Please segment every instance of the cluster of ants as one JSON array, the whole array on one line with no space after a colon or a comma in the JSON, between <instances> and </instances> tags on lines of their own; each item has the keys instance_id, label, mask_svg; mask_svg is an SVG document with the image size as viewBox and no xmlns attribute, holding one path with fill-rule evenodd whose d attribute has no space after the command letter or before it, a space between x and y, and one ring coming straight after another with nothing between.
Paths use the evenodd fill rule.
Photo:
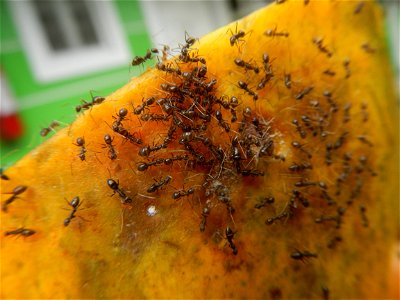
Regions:
<instances>
[{"instance_id":1,"label":"cluster of ants","mask_svg":"<svg viewBox=\"0 0 400 300\"><path fill-rule=\"evenodd\" d=\"M159 71L170 75L171 81L161 84L162 97L150 96L130 111L124 107L119 109L111 126L114 133L140 148L137 154L144 159L137 163L137 170L142 173L154 167L170 166L175 163L185 166L185 170L192 169L201 170L206 176L200 188L192 188L173 192L170 198L177 200L200 192L207 199L214 199L226 206L228 216L234 215L235 207L230 195L229 185L240 177L251 177L255 180L264 176L264 170L259 170L256 161L265 158L285 162L285 157L275 152L274 133L271 128L271 122L254 113L250 107L246 107L238 114L240 100L234 95L218 95L216 88L218 81L209 74L206 59L197 55L196 51L192 47L197 39L186 35L184 44L180 46L180 53L175 60L167 61L169 47L164 46L163 50L151 49L143 56L137 56L131 61L131 66L138 66L162 52L162 59L155 65ZM293 130L298 133L299 140L292 141L291 145L303 158L301 162L292 162L288 167L289 172L304 174L303 178L295 182L284 211L277 215L267 218L265 222L268 226L279 220L287 220L294 216L299 204L306 208L311 205L307 195L313 194L309 189L316 189L320 197L330 206L337 206L335 215L328 216L322 215L314 221L318 224L332 222L339 228L346 210L344 206L339 206L328 191L328 184L323 181L308 181L308 174L313 169L312 162L313 153L300 141L310 137L324 140L329 136L327 128L340 109L334 100L331 92L327 90L323 94L324 103L314 99L309 101L309 110L313 112L312 116L305 114L292 120ZM343 168L336 180L336 196L340 196L340 186L352 175L358 179L346 203L348 207L360 196L363 184L361 175L364 171L376 175L368 165L366 156L360 156L358 166L351 165L351 153L345 152L342 160ZM135 133L131 133L124 123L130 114L137 117L143 122L160 122L167 125L168 130L161 143L154 145L143 145L143 140ZM263 89L270 80L275 76L269 54L263 53L261 59L262 68L251 62L236 57L231 64L242 70L264 75L257 85L256 90ZM335 141L326 143L325 162L327 166L331 165L348 138L349 133L345 130ZM109 178L107 182L108 187L118 196L124 205L134 202L116 180ZM169 173L146 188L146 192L150 194L155 193L169 185L174 178ZM207 201L202 210L199 228L201 232L206 230L208 218L212 210L211 201ZM109 159L114 160L118 157L110 134L105 134L103 147L107 149ZM225 230L225 237L234 255L238 254L238 249L234 242L235 232L228 225ZM89 102L84 102L75 108L77 113L102 103L106 98L97 96ZM81 203L79 197L75 197L69 204L72 208L70 215L63 221L66 227L75 216L77 210ZM238 81L237 88L243 91L255 101L259 99L257 92L251 89L245 81ZM318 257L315 253L297 250L290 255L295 261ZM7 211L8 205L14 201L16 197L26 190L25 185L15 188L10 198L3 203L2 210ZM310 85L297 92L294 101L303 101L314 91L314 86ZM230 46L241 44L246 33L242 30L237 31L229 37ZM77 137L75 145L80 148L78 156L83 162L86 158L85 138ZM289 38L289 32L279 32L275 29L267 29L264 35L268 37ZM324 45L322 39L316 38L311 41L317 46L318 50L330 56L334 54ZM221 134L225 134L229 144L218 142L214 134L209 133L220 127ZM270 196L253 207L260 209L274 203L274 197ZM346 104L343 110L343 124L350 121L350 104ZM283 81L287 90L292 88L291 74L285 72ZM20 234L28 236L35 232L21 228L5 234ZM364 226L368 226L365 206L359 207ZM41 135L44 136L59 124L53 122L49 127L42 130ZM359 141L369 146L374 145L364 136L358 136ZM337 235L327 246L332 247L342 239ZM364 123L369 119L365 104L362 109ZM350 77L349 60L343 64L347 71L346 74ZM336 76L334 72L327 70L323 74L330 76ZM173 155L179 147L182 155ZM164 157L156 156L157 152Z\"/></svg>"}]
</instances>

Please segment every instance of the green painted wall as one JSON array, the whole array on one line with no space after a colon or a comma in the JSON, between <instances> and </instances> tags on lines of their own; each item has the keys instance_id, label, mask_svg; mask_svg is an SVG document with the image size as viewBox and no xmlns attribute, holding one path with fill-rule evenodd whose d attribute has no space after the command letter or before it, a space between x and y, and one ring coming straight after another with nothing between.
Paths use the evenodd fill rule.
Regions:
<instances>
[{"instance_id":1,"label":"green painted wall","mask_svg":"<svg viewBox=\"0 0 400 300\"><path fill-rule=\"evenodd\" d=\"M93 95L106 95L125 84L132 76L136 76L141 70L137 68L129 68L129 60L124 66L95 73L46 84L36 81L30 68L25 51L19 41L14 21L11 16L7 1L0 0L0 65L5 75L11 90L20 106L20 113L24 127L24 135L16 141L12 142L0 141L0 151L1 165L6 167L16 161L43 141L39 133L42 127L47 127L52 120L58 120L66 125L76 117L75 106L79 104L81 99L90 100L90 91L93 90ZM116 0L114 4L126 36L127 43L131 50L132 56L144 54L151 45L151 41L147 32L140 6L136 0L124 1Z\"/></svg>"}]
</instances>

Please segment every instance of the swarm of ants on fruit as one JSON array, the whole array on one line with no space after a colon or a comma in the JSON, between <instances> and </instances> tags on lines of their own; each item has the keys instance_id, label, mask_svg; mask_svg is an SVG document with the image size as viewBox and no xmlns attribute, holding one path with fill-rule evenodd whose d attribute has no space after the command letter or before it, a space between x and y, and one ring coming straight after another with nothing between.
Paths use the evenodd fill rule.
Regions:
<instances>
[{"instance_id":1,"label":"swarm of ants on fruit","mask_svg":"<svg viewBox=\"0 0 400 300\"><path fill-rule=\"evenodd\" d=\"M136 162L136 168L139 173L158 168L163 171L175 164L184 171L193 170L205 176L202 185L191 187L173 192L170 198L175 201L197 194L203 199L198 229L203 233L207 228L207 221L213 209L213 200L226 206L226 213L229 219L235 214L235 205L230 186L238 180L261 181L265 175L268 164L258 164L261 160L275 161L285 165L287 171L295 176L287 194L287 201L283 210L264 219L267 226L294 218L299 210L311 207L316 197L332 211L332 215L325 215L326 210L315 220L315 224L331 224L336 230L340 229L346 211L361 194L363 185L363 174L377 175L370 166L365 155L361 155L355 164L351 153L345 149L346 142L351 136L348 129L333 135L329 127L337 122L341 112L343 128L351 119L349 102L340 110L330 90L325 90L322 95L315 96L313 85L303 86L291 94L294 102L302 102L307 110L289 121L296 139L291 141L290 146L297 161L288 161L285 156L276 150L276 135L273 120L266 119L251 107L242 105L241 97L249 97L256 103L264 100L259 94L270 82L280 76L286 90L293 91L292 74L276 72L268 53L261 53L258 57L248 61L238 56L232 60L232 68L245 74L251 73L256 79L255 90L243 79L233 85L238 95L220 95L217 89L219 81L210 74L206 58L198 55L193 46L197 40L186 34L184 44L180 45L179 55L169 61L169 47L165 45L161 51L155 48L148 50L144 56L137 56L131 61L131 66L139 66L158 55L157 70L169 76L170 80L158 86L163 96L151 96L143 99L141 104L132 107L132 111L125 107L119 108L110 127L115 135L105 134L102 147L111 161L118 159L118 150L113 143L115 136L139 147L138 154L140 161ZM168 129L161 143L149 145L125 123L130 115L136 116L142 122L160 122ZM332 184L316 178L312 181L314 152L307 145L315 139L324 144L322 157L326 167L334 166L339 174ZM134 205L134 201L127 191L124 183L120 183L118 179L108 178L105 183L124 205ZM164 173L160 178L146 187L146 192L152 196L173 182L173 174ZM234 241L236 232L234 224L226 224L224 238L235 256L241 251ZM248 33L236 29L227 40L232 49L240 49ZM78 157L84 162L88 154L84 137L75 137ZM298 249L289 256L295 260L303 261L309 258L318 258L317 253ZM84 102L76 107L76 112L81 112L104 102L104 97L92 97L92 101ZM63 225L68 226L76 216L80 203L77 195L69 204L73 209ZM278 32L276 28L267 30L264 34L265 38L289 39L289 32ZM269 195L254 205L254 210L275 205L275 196ZM347 199L339 199L341 187L350 180L355 183ZM318 37L310 40L322 54L333 55ZM2 204L3 211L28 188L14 190L11 197ZM29 229L21 228L5 233L29 236L36 232ZM360 214L364 227L368 226L365 205L360 204ZM373 147L373 143L364 135L358 135L358 139L363 146ZM332 248L343 239L337 231L334 237L326 247ZM211 132L216 128L228 138L219 142ZM368 121L367 104L361 107L362 123ZM343 64L347 78L351 74L348 59ZM328 69L320 75L332 77L336 74ZM44 130L46 136L57 124L52 124Z\"/></svg>"}]
</instances>

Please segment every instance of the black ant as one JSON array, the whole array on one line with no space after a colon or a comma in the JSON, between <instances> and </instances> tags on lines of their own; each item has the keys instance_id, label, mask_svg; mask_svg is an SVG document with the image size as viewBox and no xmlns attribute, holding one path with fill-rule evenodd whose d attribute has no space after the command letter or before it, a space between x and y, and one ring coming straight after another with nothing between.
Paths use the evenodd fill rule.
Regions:
<instances>
[{"instance_id":1,"label":"black ant","mask_svg":"<svg viewBox=\"0 0 400 300\"><path fill-rule=\"evenodd\" d=\"M273 204L275 202L275 198L271 196L269 197L265 197L258 203L254 206L254 208L258 209L262 209L261 208L266 206L267 205Z\"/></svg>"},{"instance_id":2,"label":"black ant","mask_svg":"<svg viewBox=\"0 0 400 300\"><path fill-rule=\"evenodd\" d=\"M343 65L345 69L346 75L345 73L345 77L346 79L350 77L351 75L351 71L349 66L350 64L350 59L346 58L343 62Z\"/></svg>"},{"instance_id":3,"label":"black ant","mask_svg":"<svg viewBox=\"0 0 400 300\"><path fill-rule=\"evenodd\" d=\"M163 186L168 184L172 179L172 177L168 175L166 177L158 182L156 182L147 189L147 192L150 193L156 192L157 190Z\"/></svg>"},{"instance_id":4,"label":"black ant","mask_svg":"<svg viewBox=\"0 0 400 300\"><path fill-rule=\"evenodd\" d=\"M344 113L343 118L343 123L346 123L350 121L350 114L351 104L352 103L349 102L345 103L345 104L343 108Z\"/></svg>"},{"instance_id":5,"label":"black ant","mask_svg":"<svg viewBox=\"0 0 400 300\"><path fill-rule=\"evenodd\" d=\"M328 242L327 247L330 249L334 249L338 243L342 241L344 239L340 236L335 236ZM326 299L330 299L328 298L323 298Z\"/></svg>"},{"instance_id":6,"label":"black ant","mask_svg":"<svg viewBox=\"0 0 400 300\"><path fill-rule=\"evenodd\" d=\"M359 1L356 6L353 13L355 14L359 14L362 10L365 4L365 1Z\"/></svg>"},{"instance_id":7,"label":"black ant","mask_svg":"<svg viewBox=\"0 0 400 300\"><path fill-rule=\"evenodd\" d=\"M21 235L25 237L27 237L31 236L37 232L34 230L22 227L23 228L14 229L16 230L7 231L3 234L6 236L11 235Z\"/></svg>"},{"instance_id":8,"label":"black ant","mask_svg":"<svg viewBox=\"0 0 400 300\"><path fill-rule=\"evenodd\" d=\"M268 225L272 225L276 220L284 219L282 218L287 218L291 217L292 213L293 212L287 211L286 211L282 212L282 213L271 218L269 218L264 222Z\"/></svg>"},{"instance_id":9,"label":"black ant","mask_svg":"<svg viewBox=\"0 0 400 300\"><path fill-rule=\"evenodd\" d=\"M305 180L299 180L301 181L297 181L295 184L296 187L302 187L317 186L324 190L328 189L327 188L327 186L325 182L321 181L317 181L313 182Z\"/></svg>"},{"instance_id":10,"label":"black ant","mask_svg":"<svg viewBox=\"0 0 400 300\"><path fill-rule=\"evenodd\" d=\"M286 88L291 89L291 74L285 74L284 77L284 83L286 87Z\"/></svg>"},{"instance_id":11,"label":"black ant","mask_svg":"<svg viewBox=\"0 0 400 300\"><path fill-rule=\"evenodd\" d=\"M164 164L167 165L173 165L171 164L175 161L185 161L189 160L189 156L187 155L177 155L179 156L174 156L164 159Z\"/></svg>"},{"instance_id":12,"label":"black ant","mask_svg":"<svg viewBox=\"0 0 400 300\"><path fill-rule=\"evenodd\" d=\"M366 53L370 53L371 54L376 52L376 49L372 48L368 43L363 43L361 46L361 47Z\"/></svg>"},{"instance_id":13,"label":"black ant","mask_svg":"<svg viewBox=\"0 0 400 300\"><path fill-rule=\"evenodd\" d=\"M64 221L64 226L68 226L73 218L75 218L75 214L77 210L82 203L80 200L79 196L75 196L70 202L67 203L72 207L72 210L70 214Z\"/></svg>"},{"instance_id":14,"label":"black ant","mask_svg":"<svg viewBox=\"0 0 400 300\"><path fill-rule=\"evenodd\" d=\"M121 199L121 203L125 204L127 203L131 203L132 201L132 199L128 196L125 194L124 190L119 187L119 182L112 179L108 179L107 182L108 186L114 191L112 195L110 196L112 196L116 193L118 193Z\"/></svg>"},{"instance_id":15,"label":"black ant","mask_svg":"<svg viewBox=\"0 0 400 300\"><path fill-rule=\"evenodd\" d=\"M155 98L153 97L149 97L149 98L142 102L142 104L138 105L134 110L134 114L138 115L142 113L145 108L155 103Z\"/></svg>"},{"instance_id":16,"label":"black ant","mask_svg":"<svg viewBox=\"0 0 400 300\"><path fill-rule=\"evenodd\" d=\"M248 84L242 81L238 81L238 84L239 88L243 89L244 90L250 95L253 97L253 100L258 100L258 95L257 93L253 91L248 88Z\"/></svg>"},{"instance_id":17,"label":"black ant","mask_svg":"<svg viewBox=\"0 0 400 300\"><path fill-rule=\"evenodd\" d=\"M165 163L165 159L160 158L151 162L145 163L147 162L140 162L137 167L138 171L144 171L148 169L149 167L154 166L158 166L164 163Z\"/></svg>"},{"instance_id":18,"label":"black ant","mask_svg":"<svg viewBox=\"0 0 400 300\"><path fill-rule=\"evenodd\" d=\"M173 193L172 196L173 199L176 200L184 196L188 196L192 194L194 194L195 190L194 188L191 188L187 190L188 191L182 190L178 191Z\"/></svg>"},{"instance_id":19,"label":"black ant","mask_svg":"<svg viewBox=\"0 0 400 300\"><path fill-rule=\"evenodd\" d=\"M245 41L241 39L248 33L246 33L242 30L237 31L237 23L236 26L235 34L234 32L233 34L232 30L230 30L231 34L232 34L229 40L231 46L234 46L236 43L238 46L239 42L243 42Z\"/></svg>"},{"instance_id":20,"label":"black ant","mask_svg":"<svg viewBox=\"0 0 400 300\"><path fill-rule=\"evenodd\" d=\"M292 190L292 196L290 200L291 203L294 203L295 200L297 200L305 207L309 207L309 200L302 195L298 190Z\"/></svg>"},{"instance_id":21,"label":"black ant","mask_svg":"<svg viewBox=\"0 0 400 300\"><path fill-rule=\"evenodd\" d=\"M181 70L178 68L174 68L169 65L164 64L164 63L159 62L156 64L156 68L161 71L165 71L165 72L173 74L180 75L182 74Z\"/></svg>"},{"instance_id":22,"label":"black ant","mask_svg":"<svg viewBox=\"0 0 400 300\"><path fill-rule=\"evenodd\" d=\"M369 117L368 110L367 103L363 102L362 104L361 102L362 119L362 120L365 124L366 120L367 122Z\"/></svg>"},{"instance_id":23,"label":"black ant","mask_svg":"<svg viewBox=\"0 0 400 300\"><path fill-rule=\"evenodd\" d=\"M373 143L369 140L368 139L365 135L360 135L356 137L358 138L357 139L361 142L371 147L373 147Z\"/></svg>"},{"instance_id":24,"label":"black ant","mask_svg":"<svg viewBox=\"0 0 400 300\"><path fill-rule=\"evenodd\" d=\"M254 170L248 169L242 169L240 172L241 175L246 177L249 176L255 177L258 176L263 176L265 175L263 171Z\"/></svg>"},{"instance_id":25,"label":"black ant","mask_svg":"<svg viewBox=\"0 0 400 300\"><path fill-rule=\"evenodd\" d=\"M115 160L117 158L117 154L112 143L113 142L113 138L108 134L107 134L104 136L105 146L102 147L105 148L107 147L109 150L109 155L108 155L111 160Z\"/></svg>"},{"instance_id":26,"label":"black ant","mask_svg":"<svg viewBox=\"0 0 400 300\"><path fill-rule=\"evenodd\" d=\"M273 28L275 29L269 29L264 32L264 35L271 37L281 36L286 37L290 36L288 32L277 32L277 27Z\"/></svg>"},{"instance_id":27,"label":"black ant","mask_svg":"<svg viewBox=\"0 0 400 300\"><path fill-rule=\"evenodd\" d=\"M169 115L157 114L149 113L145 113L147 114L142 114L140 118L141 120L146 122L151 121L157 121L155 122L162 121L167 121L170 117Z\"/></svg>"},{"instance_id":28,"label":"black ant","mask_svg":"<svg viewBox=\"0 0 400 300\"><path fill-rule=\"evenodd\" d=\"M271 80L274 75L272 69L272 65L269 63L270 61L269 55L266 53L265 52L262 56L263 63L264 65L265 75L263 79L261 80L257 86L257 90L263 89L267 83Z\"/></svg>"},{"instance_id":29,"label":"black ant","mask_svg":"<svg viewBox=\"0 0 400 300\"><path fill-rule=\"evenodd\" d=\"M307 135L306 131L304 131L299 123L300 122L296 119L293 119L292 122L296 127L296 129L300 135L300 137L304 139Z\"/></svg>"},{"instance_id":30,"label":"black ant","mask_svg":"<svg viewBox=\"0 0 400 300\"><path fill-rule=\"evenodd\" d=\"M42 137L46 137L50 132L60 125L60 123L59 122L54 120L50 123L49 127L43 128L40 132L40 134Z\"/></svg>"},{"instance_id":31,"label":"black ant","mask_svg":"<svg viewBox=\"0 0 400 300\"><path fill-rule=\"evenodd\" d=\"M244 61L245 60L239 59L241 58L236 58L234 61L234 63L238 66L243 68L247 71L248 70L253 70L257 75L259 72L259 68L256 66Z\"/></svg>"},{"instance_id":32,"label":"black ant","mask_svg":"<svg viewBox=\"0 0 400 300\"><path fill-rule=\"evenodd\" d=\"M332 77L336 75L337 74L333 71L329 69L325 70L324 69L323 74L324 74Z\"/></svg>"},{"instance_id":33,"label":"black ant","mask_svg":"<svg viewBox=\"0 0 400 300\"><path fill-rule=\"evenodd\" d=\"M327 100L331 108L331 112L335 113L336 112L338 111L338 107L336 103L334 102L332 98L332 94L331 91L327 90L326 89L323 93L323 95Z\"/></svg>"},{"instance_id":34,"label":"black ant","mask_svg":"<svg viewBox=\"0 0 400 300\"><path fill-rule=\"evenodd\" d=\"M290 256L291 258L296 260L300 260L304 262L305 259L310 258L316 258L319 256L315 253L312 253L308 251L301 251L295 250L297 251L292 252Z\"/></svg>"},{"instance_id":35,"label":"black ant","mask_svg":"<svg viewBox=\"0 0 400 300\"><path fill-rule=\"evenodd\" d=\"M207 206L206 205L203 209L201 214L202 218L200 225L200 231L202 232L206 231L205 230L207 219L208 215L209 217L210 212L210 208Z\"/></svg>"},{"instance_id":36,"label":"black ant","mask_svg":"<svg viewBox=\"0 0 400 300\"><path fill-rule=\"evenodd\" d=\"M76 140L76 144L73 144L80 147L81 147L80 152L78 156L81 160L82 161L86 160L85 159L85 154L87 151L85 145L85 141L83 137L78 137Z\"/></svg>"},{"instance_id":37,"label":"black ant","mask_svg":"<svg viewBox=\"0 0 400 300\"><path fill-rule=\"evenodd\" d=\"M366 215L366 209L365 205L361 204L359 207L360 212L362 219L362 223L364 227L368 227L369 223L369 222Z\"/></svg>"},{"instance_id":38,"label":"black ant","mask_svg":"<svg viewBox=\"0 0 400 300\"><path fill-rule=\"evenodd\" d=\"M304 98L303 97L309 94L314 88L315 87L311 85L311 86L306 87L298 93L295 97L296 100L300 100Z\"/></svg>"},{"instance_id":39,"label":"black ant","mask_svg":"<svg viewBox=\"0 0 400 300\"><path fill-rule=\"evenodd\" d=\"M327 54L328 57L330 57L334 54L328 50L323 44L323 39L320 37L314 37L312 40L312 41L318 48L320 52Z\"/></svg>"},{"instance_id":40,"label":"black ant","mask_svg":"<svg viewBox=\"0 0 400 300\"><path fill-rule=\"evenodd\" d=\"M312 158L312 154L307 150L303 148L304 144L300 144L299 142L295 141L294 141L291 143L293 147L298 149L306 154L308 158Z\"/></svg>"},{"instance_id":41,"label":"black ant","mask_svg":"<svg viewBox=\"0 0 400 300\"><path fill-rule=\"evenodd\" d=\"M4 173L3 168L0 168L0 178L3 180L10 180L10 178L5 174Z\"/></svg>"},{"instance_id":42,"label":"black ant","mask_svg":"<svg viewBox=\"0 0 400 300\"><path fill-rule=\"evenodd\" d=\"M233 239L235 234L229 226L227 226L225 231L225 235L233 254L236 255L238 254L238 251L234 243L233 244Z\"/></svg>"},{"instance_id":43,"label":"black ant","mask_svg":"<svg viewBox=\"0 0 400 300\"><path fill-rule=\"evenodd\" d=\"M312 169L312 165L309 163L303 163L299 164L293 163L292 165L288 167L289 170L295 172L303 171L307 169Z\"/></svg>"},{"instance_id":44,"label":"black ant","mask_svg":"<svg viewBox=\"0 0 400 300\"><path fill-rule=\"evenodd\" d=\"M148 49L144 57L138 56L134 57L131 63L132 66L137 66L142 64L146 61L152 58L152 53L154 53L154 54L159 52L158 49L153 48L149 50Z\"/></svg>"},{"instance_id":45,"label":"black ant","mask_svg":"<svg viewBox=\"0 0 400 300\"><path fill-rule=\"evenodd\" d=\"M230 131L230 127L228 123L224 120L223 120L221 111L217 110L216 109L215 115L218 121L218 124L228 133Z\"/></svg>"},{"instance_id":46,"label":"black ant","mask_svg":"<svg viewBox=\"0 0 400 300\"><path fill-rule=\"evenodd\" d=\"M163 148L164 148L163 144L158 145L153 147L148 146L142 147L139 151L139 155L143 157L147 157L148 156L153 152L161 150Z\"/></svg>"},{"instance_id":47,"label":"black ant","mask_svg":"<svg viewBox=\"0 0 400 300\"><path fill-rule=\"evenodd\" d=\"M17 197L24 192L25 192L28 187L23 185L18 185L20 186L15 187L11 193L12 194L10 198L3 202L2 206L2 210L3 212L7 212L8 208L8 204L9 205L13 202L14 202Z\"/></svg>"},{"instance_id":48,"label":"black ant","mask_svg":"<svg viewBox=\"0 0 400 300\"><path fill-rule=\"evenodd\" d=\"M80 101L82 102L82 104L75 107L75 109L77 113L81 111L83 108L83 110L87 110L93 106L97 104L101 104L105 99L105 97L97 96L92 96L92 100L91 102L87 102L84 100Z\"/></svg>"},{"instance_id":49,"label":"black ant","mask_svg":"<svg viewBox=\"0 0 400 300\"><path fill-rule=\"evenodd\" d=\"M118 132L119 132L122 127L122 121L124 120L128 113L128 110L125 108L121 108L117 114L117 118L113 117L113 118L117 119L113 122L112 127L113 131Z\"/></svg>"}]
</instances>

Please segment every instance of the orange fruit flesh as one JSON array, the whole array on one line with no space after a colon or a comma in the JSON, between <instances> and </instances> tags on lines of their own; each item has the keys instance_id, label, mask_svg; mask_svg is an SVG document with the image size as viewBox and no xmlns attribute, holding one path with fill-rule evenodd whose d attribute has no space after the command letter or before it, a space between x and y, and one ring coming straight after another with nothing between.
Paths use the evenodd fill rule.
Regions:
<instances>
[{"instance_id":1,"label":"orange fruit flesh","mask_svg":"<svg viewBox=\"0 0 400 300\"><path fill-rule=\"evenodd\" d=\"M190 78L154 69L149 70L106 98L102 105L95 105L7 171L10 181L1 181L3 207L15 185L27 185L27 189L1 213L1 232L8 232L22 227L34 230L35 234L26 237L10 234L1 237L1 296L7 298L38 297L99 298L179 297L223 298L310 298L330 296L336 298L397 297L395 259L397 222L392 210L396 207L398 174L398 132L394 125L398 115L384 40L382 11L370 1L356 14L356 3L319 1L307 3L291 1L272 5L203 37L189 48L191 57L204 58L207 64L184 62L177 57L163 64L191 73ZM144 108L141 115L132 113L148 97L167 98L175 113L169 114L162 101ZM145 146L153 147L163 144L168 133L175 126L176 130L169 145L144 157L138 153ZM124 198L108 186L107 179L113 179L133 203L122 203ZM77 195L81 203L67 227L63 223L73 209L69 202ZM110 134L118 158L111 161L109 148L104 141L104 134ZM168 121L143 121L142 114L163 115ZM127 142L122 129L142 140L142 144ZM81 147L75 143L78 137L85 138L85 160L80 159ZM231 100L232 95L239 99L239 105L224 109L222 102ZM194 188L194 193L173 199L173 192ZM121 107L129 111L117 130L112 130L121 115ZM162 84L177 85L181 89L177 93L164 91ZM256 88L268 75L268 71L274 74L261 90ZM199 77L199 68L206 65L206 77ZM234 63L235 58L248 64L246 69ZM152 164L144 171L137 170L141 163ZM188 146L180 142L190 132ZM274 203L261 205L269 197L274 197ZM227 227L232 229L233 239L226 236ZM196 115L185 115L184 111L193 109ZM171 165L165 163L165 158L176 159ZM263 54L269 54L269 63L263 61ZM233 109L239 119L232 123ZM234 159L234 150L239 151L239 159ZM202 141L206 136L213 146ZM215 79L217 84L204 87ZM207 101L214 101L207 110ZM170 182L161 184L170 175ZM205 123L207 130L198 129ZM200 232L202 222L206 230ZM252 68L258 66L258 74Z\"/></svg>"}]
</instances>

